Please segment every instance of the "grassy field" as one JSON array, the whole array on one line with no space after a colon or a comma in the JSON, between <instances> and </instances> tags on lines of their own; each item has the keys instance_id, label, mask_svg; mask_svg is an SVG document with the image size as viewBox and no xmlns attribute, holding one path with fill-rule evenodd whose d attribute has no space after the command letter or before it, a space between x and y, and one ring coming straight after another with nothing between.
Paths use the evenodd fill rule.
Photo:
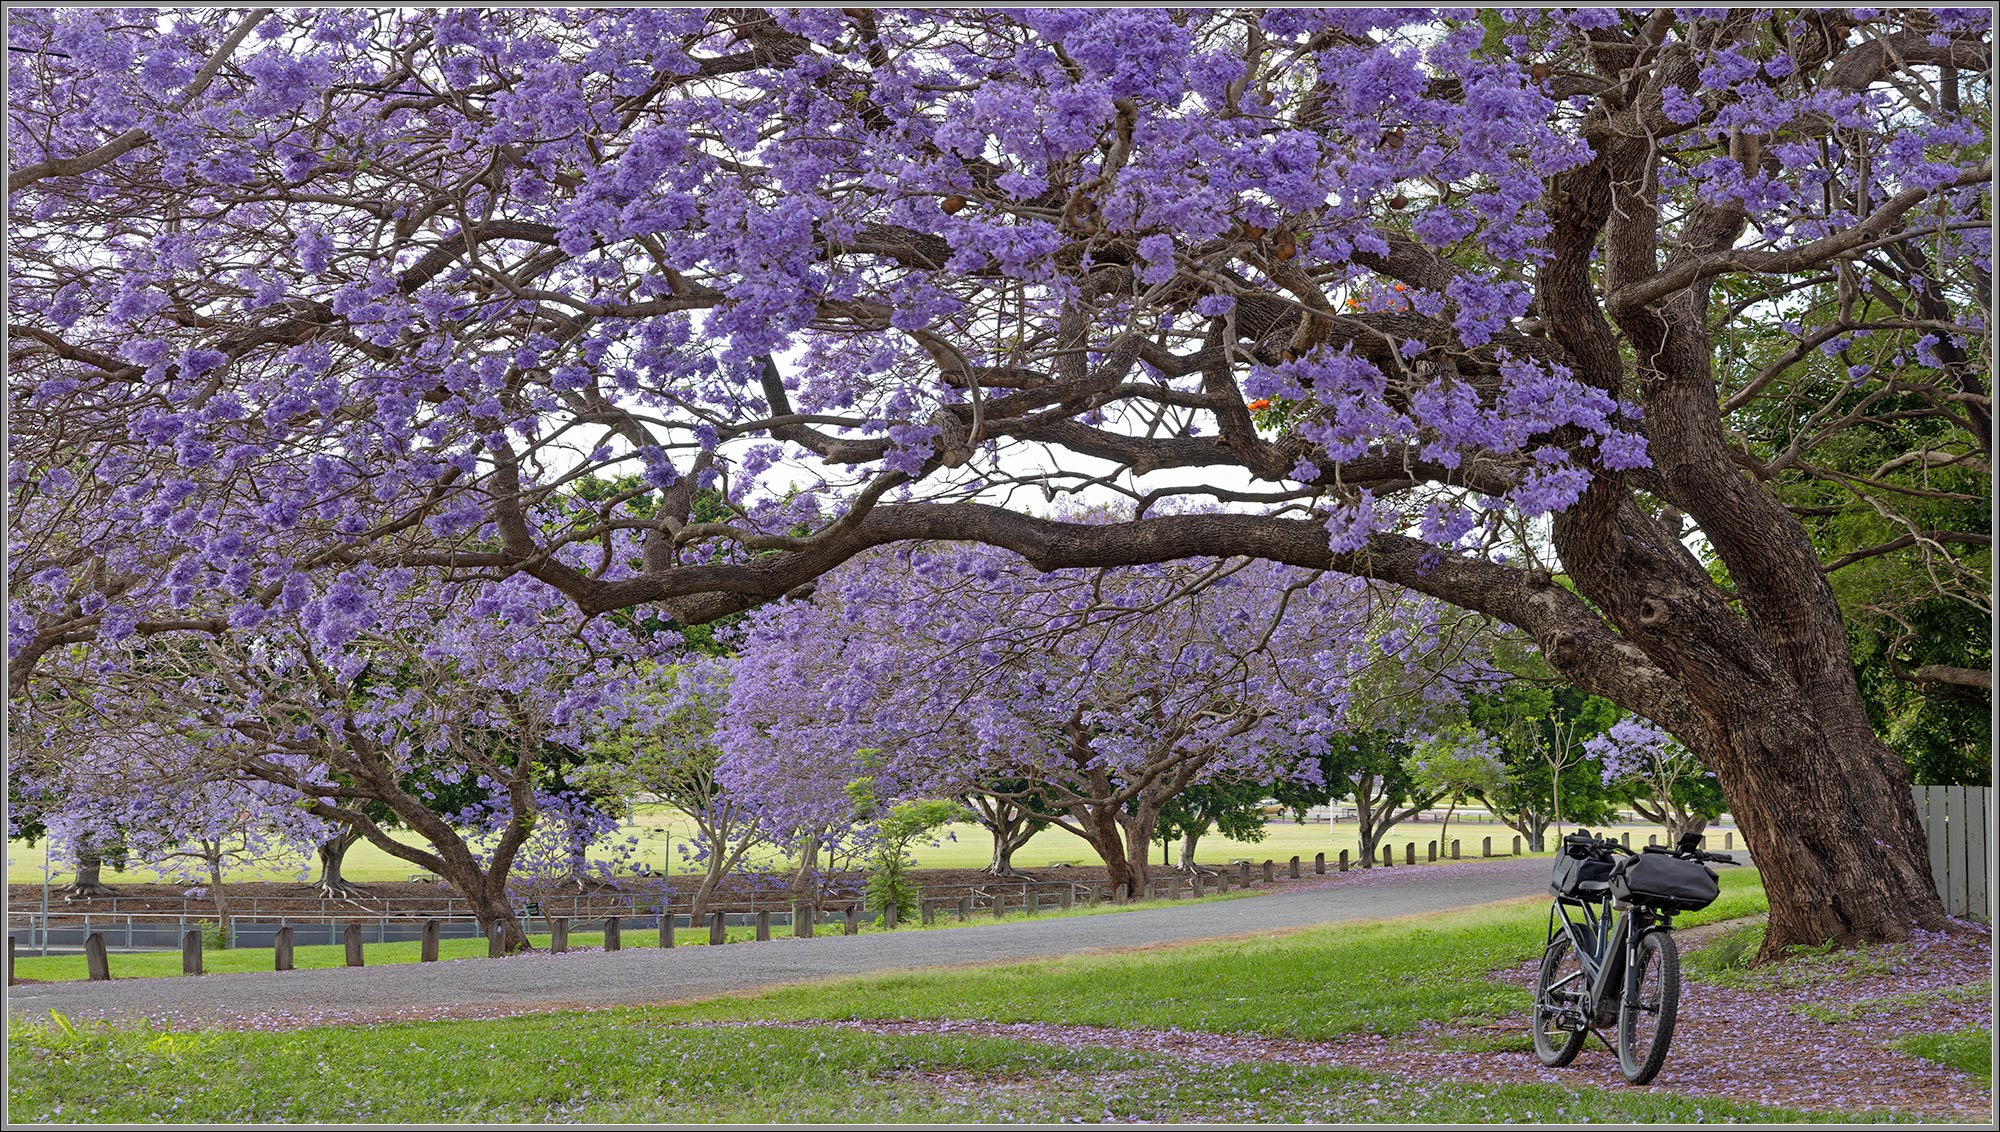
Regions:
<instances>
[{"instance_id":1,"label":"grassy field","mask_svg":"<svg viewBox=\"0 0 2000 1132\"><path fill-rule=\"evenodd\" d=\"M1097 1045L934 1034L878 1034L785 1024L789 1021L942 1017L1260 1033L1283 1037L1327 1037L1358 1031L1401 1034L1425 1023L1491 1016L1520 1008L1525 992L1487 980L1490 969L1530 958L1542 943L1539 901L1503 909L1318 929L1253 940L960 971L908 973L792 987L686 1005L537 1015L509 1019L316 1028L289 1032L185 1032L21 1024L9 1029L11 1116L28 1121L322 1122L631 1121L1049 1122L1082 1120L1461 1123L1852 1120L1657 1092L1531 1085L1449 1084L1398 1079L1350 1069L1255 1063L1208 1065ZM1763 906L1754 874L1730 873L1724 899L1702 917L1742 915Z\"/></svg>"},{"instance_id":2,"label":"grassy field","mask_svg":"<svg viewBox=\"0 0 2000 1132\"><path fill-rule=\"evenodd\" d=\"M1214 833L1200 841L1198 856L1203 863L1221 863L1238 858L1285 860L1297 854L1309 862L1315 853L1324 851L1332 862L1341 850L1358 853L1354 822L1297 824L1285 819L1267 826L1264 841L1239 842ZM668 858L671 837L674 873L690 872L678 849L688 845L692 826L662 809L642 810L618 836L639 842L631 860L658 869ZM939 844L913 848L920 868L981 868L990 861L991 838L981 827L968 823L947 827ZM1096 857L1081 839L1056 829L1045 829L1013 856L1018 868L1042 868L1056 862L1095 864ZM414 866L364 842L350 850L342 872L351 882L402 881L416 871ZM1497 823L1453 819L1449 832L1468 856L1477 856L1481 837L1492 836L1496 854L1510 851L1514 831ZM9 884L41 884L44 878L44 849L10 841L7 860ZM1387 840L1402 862L1405 844L1415 843L1420 861L1429 842L1438 838L1438 824L1428 822L1396 826ZM302 863L288 862L265 867L231 870L225 879L240 881L298 881ZM1636 845L1661 832L1658 826L1628 826L1614 829L1631 833ZM753 863L778 860L775 850L751 854ZM158 879L148 870L135 870L123 876L145 881ZM115 884L121 875L106 871L107 880ZM62 884L68 874L59 872L53 880ZM400 835L415 844L415 835Z\"/></svg>"}]
</instances>

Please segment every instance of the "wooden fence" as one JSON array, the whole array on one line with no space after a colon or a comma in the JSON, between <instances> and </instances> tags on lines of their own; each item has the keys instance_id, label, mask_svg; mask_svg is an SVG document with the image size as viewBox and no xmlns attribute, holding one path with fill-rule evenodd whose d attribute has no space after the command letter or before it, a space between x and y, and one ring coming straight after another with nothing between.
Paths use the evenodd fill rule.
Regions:
<instances>
[{"instance_id":1,"label":"wooden fence","mask_svg":"<svg viewBox=\"0 0 2000 1132\"><path fill-rule=\"evenodd\" d=\"M1927 833L1929 861L1934 880L1949 914L1987 916L1990 905L1989 819L1992 813L1992 787L1915 786L1912 793Z\"/></svg>"}]
</instances>

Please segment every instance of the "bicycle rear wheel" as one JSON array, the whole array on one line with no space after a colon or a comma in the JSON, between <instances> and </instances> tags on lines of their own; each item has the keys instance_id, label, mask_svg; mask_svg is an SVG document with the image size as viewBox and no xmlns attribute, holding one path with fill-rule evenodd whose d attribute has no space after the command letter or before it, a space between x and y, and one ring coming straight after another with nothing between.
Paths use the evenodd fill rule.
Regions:
<instances>
[{"instance_id":1,"label":"bicycle rear wheel","mask_svg":"<svg viewBox=\"0 0 2000 1132\"><path fill-rule=\"evenodd\" d=\"M1568 940L1559 938L1546 948L1536 983L1532 1037L1538 1060L1547 1067L1564 1067L1573 1061L1586 1041L1587 1033L1580 1021L1587 999L1587 982L1580 958Z\"/></svg>"},{"instance_id":2,"label":"bicycle rear wheel","mask_svg":"<svg viewBox=\"0 0 2000 1132\"><path fill-rule=\"evenodd\" d=\"M1654 931L1642 937L1635 952L1632 993L1621 996L1618 1038L1618 1053L1622 1075L1630 1084L1645 1084L1653 1080L1664 1063L1675 1024L1679 990L1678 948L1668 931Z\"/></svg>"}]
</instances>

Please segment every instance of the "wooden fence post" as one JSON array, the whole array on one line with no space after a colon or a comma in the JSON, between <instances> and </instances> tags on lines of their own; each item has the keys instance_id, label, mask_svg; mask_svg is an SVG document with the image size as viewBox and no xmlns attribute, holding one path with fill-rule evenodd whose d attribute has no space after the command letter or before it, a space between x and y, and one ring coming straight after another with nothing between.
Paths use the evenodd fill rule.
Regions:
<instances>
[{"instance_id":1,"label":"wooden fence post","mask_svg":"<svg viewBox=\"0 0 2000 1132\"><path fill-rule=\"evenodd\" d=\"M1452 839L1450 846L1450 853L1452 861L1461 859L1461 844L1460 839Z\"/></svg>"},{"instance_id":2,"label":"wooden fence post","mask_svg":"<svg viewBox=\"0 0 2000 1132\"><path fill-rule=\"evenodd\" d=\"M1657 845L1657 836L1648 834L1647 847L1653 847Z\"/></svg>"},{"instance_id":3,"label":"wooden fence post","mask_svg":"<svg viewBox=\"0 0 2000 1132\"><path fill-rule=\"evenodd\" d=\"M1128 887L1124 884L1113 884L1111 891L1112 903L1117 906L1127 905L1129 898Z\"/></svg>"},{"instance_id":4,"label":"wooden fence post","mask_svg":"<svg viewBox=\"0 0 2000 1132\"><path fill-rule=\"evenodd\" d=\"M1288 866L1288 874L1291 879L1298 879L1301 875L1301 861L1299 856L1294 855L1289 859Z\"/></svg>"},{"instance_id":5,"label":"wooden fence post","mask_svg":"<svg viewBox=\"0 0 2000 1132\"><path fill-rule=\"evenodd\" d=\"M350 967L364 967L364 960L361 933L361 925L357 923L348 923L344 929L343 938L346 965Z\"/></svg>"},{"instance_id":6,"label":"wooden fence post","mask_svg":"<svg viewBox=\"0 0 2000 1132\"><path fill-rule=\"evenodd\" d=\"M1206 877L1197 871L1192 878L1192 894L1194 899L1202 899L1205 895Z\"/></svg>"},{"instance_id":7,"label":"wooden fence post","mask_svg":"<svg viewBox=\"0 0 2000 1132\"><path fill-rule=\"evenodd\" d=\"M1058 894L1058 903L1061 910L1068 911L1074 907L1074 886L1070 884L1065 884Z\"/></svg>"},{"instance_id":8,"label":"wooden fence post","mask_svg":"<svg viewBox=\"0 0 2000 1132\"><path fill-rule=\"evenodd\" d=\"M886 930L894 931L897 925L898 907L896 902L892 901L883 906L883 921Z\"/></svg>"},{"instance_id":9,"label":"wooden fence post","mask_svg":"<svg viewBox=\"0 0 2000 1132\"><path fill-rule=\"evenodd\" d=\"M1038 891L1026 891L1024 895L1024 913L1030 916L1038 915L1040 908L1040 896Z\"/></svg>"},{"instance_id":10,"label":"wooden fence post","mask_svg":"<svg viewBox=\"0 0 2000 1132\"><path fill-rule=\"evenodd\" d=\"M844 911L843 928L844 934L852 936L858 934L860 909L858 904L849 904Z\"/></svg>"},{"instance_id":11,"label":"wooden fence post","mask_svg":"<svg viewBox=\"0 0 2000 1132\"><path fill-rule=\"evenodd\" d=\"M1382 846L1382 862L1385 867L1392 867L1394 863L1394 858L1393 847L1386 844Z\"/></svg>"},{"instance_id":12,"label":"wooden fence post","mask_svg":"<svg viewBox=\"0 0 2000 1132\"><path fill-rule=\"evenodd\" d=\"M620 950L622 946L622 934L620 918L613 916L606 919L604 923L604 951L613 952Z\"/></svg>"},{"instance_id":13,"label":"wooden fence post","mask_svg":"<svg viewBox=\"0 0 2000 1132\"><path fill-rule=\"evenodd\" d=\"M557 917L548 921L550 925L551 933L550 950L552 954L559 954L566 953L569 948L568 938L569 922L568 917Z\"/></svg>"},{"instance_id":14,"label":"wooden fence post","mask_svg":"<svg viewBox=\"0 0 2000 1132\"><path fill-rule=\"evenodd\" d=\"M1733 832L1725 832L1724 837L1724 850L1733 849Z\"/></svg>"},{"instance_id":15,"label":"wooden fence post","mask_svg":"<svg viewBox=\"0 0 2000 1132\"><path fill-rule=\"evenodd\" d=\"M1343 873L1349 870L1349 851L1341 850L1338 856L1338 871Z\"/></svg>"},{"instance_id":16,"label":"wooden fence post","mask_svg":"<svg viewBox=\"0 0 2000 1132\"><path fill-rule=\"evenodd\" d=\"M201 932L197 929L190 929L183 934L181 945L183 968L183 975L203 975L203 942Z\"/></svg>"},{"instance_id":17,"label":"wooden fence post","mask_svg":"<svg viewBox=\"0 0 2000 1132\"><path fill-rule=\"evenodd\" d=\"M1416 862L1416 846L1414 842L1406 843L1405 863L1413 866Z\"/></svg>"},{"instance_id":18,"label":"wooden fence post","mask_svg":"<svg viewBox=\"0 0 2000 1132\"><path fill-rule=\"evenodd\" d=\"M1176 875L1168 879L1168 900L1179 901L1181 898L1182 878Z\"/></svg>"},{"instance_id":19,"label":"wooden fence post","mask_svg":"<svg viewBox=\"0 0 2000 1132\"><path fill-rule=\"evenodd\" d=\"M810 901L799 901L793 908L793 933L796 938L812 938L814 934L815 909Z\"/></svg>"},{"instance_id":20,"label":"wooden fence post","mask_svg":"<svg viewBox=\"0 0 2000 1132\"><path fill-rule=\"evenodd\" d=\"M1314 869L1315 875L1323 875L1326 871L1326 856L1324 852L1318 852L1315 856L1315 862Z\"/></svg>"},{"instance_id":21,"label":"wooden fence post","mask_svg":"<svg viewBox=\"0 0 2000 1132\"><path fill-rule=\"evenodd\" d=\"M973 914L975 897L969 892L960 898L958 909L958 917L961 923L969 921Z\"/></svg>"},{"instance_id":22,"label":"wooden fence post","mask_svg":"<svg viewBox=\"0 0 2000 1132\"><path fill-rule=\"evenodd\" d=\"M673 948L676 944L675 934L676 924L676 917L669 905L662 908L659 929L659 946L663 948Z\"/></svg>"},{"instance_id":23,"label":"wooden fence post","mask_svg":"<svg viewBox=\"0 0 2000 1132\"><path fill-rule=\"evenodd\" d=\"M756 914L755 924L756 940L762 942L771 940L771 912L767 910L759 910Z\"/></svg>"},{"instance_id":24,"label":"wooden fence post","mask_svg":"<svg viewBox=\"0 0 2000 1132\"><path fill-rule=\"evenodd\" d=\"M1274 861L1270 859L1266 859L1262 865L1262 876L1263 882L1267 885L1275 883L1275 865Z\"/></svg>"},{"instance_id":25,"label":"wooden fence post","mask_svg":"<svg viewBox=\"0 0 2000 1132\"><path fill-rule=\"evenodd\" d=\"M1513 838L1512 845L1513 856L1517 857L1522 855L1522 838L1518 835Z\"/></svg>"},{"instance_id":26,"label":"wooden fence post","mask_svg":"<svg viewBox=\"0 0 2000 1132\"><path fill-rule=\"evenodd\" d=\"M710 914L709 937L709 946L720 946L726 943L726 928L725 913L717 911ZM852 923L852 917L854 910L850 907L850 923Z\"/></svg>"},{"instance_id":27,"label":"wooden fence post","mask_svg":"<svg viewBox=\"0 0 2000 1132\"><path fill-rule=\"evenodd\" d=\"M1482 839L1482 845L1481 854L1482 858L1487 858L1492 856L1492 839L1489 835Z\"/></svg>"},{"instance_id":28,"label":"wooden fence post","mask_svg":"<svg viewBox=\"0 0 2000 1132\"><path fill-rule=\"evenodd\" d=\"M1005 893L995 888L992 893L992 914L995 919L1003 917L1005 910Z\"/></svg>"},{"instance_id":29,"label":"wooden fence post","mask_svg":"<svg viewBox=\"0 0 2000 1132\"><path fill-rule=\"evenodd\" d=\"M1621 834L1621 840L1622 844L1626 849L1630 849L1631 839L1631 833L1628 831Z\"/></svg>"},{"instance_id":30,"label":"wooden fence post","mask_svg":"<svg viewBox=\"0 0 2000 1132\"><path fill-rule=\"evenodd\" d=\"M1225 894L1229 891L1230 881L1228 872L1218 872L1215 878L1218 894Z\"/></svg>"},{"instance_id":31,"label":"wooden fence post","mask_svg":"<svg viewBox=\"0 0 2000 1132\"><path fill-rule=\"evenodd\" d=\"M274 941L274 971L290 971L295 969L294 940L294 929L289 925L282 925L277 931Z\"/></svg>"},{"instance_id":32,"label":"wooden fence post","mask_svg":"<svg viewBox=\"0 0 2000 1132\"><path fill-rule=\"evenodd\" d=\"M89 981L108 981L110 977L106 944L101 932L92 931L88 934L84 942L84 951L87 963Z\"/></svg>"},{"instance_id":33,"label":"wooden fence post","mask_svg":"<svg viewBox=\"0 0 2000 1132\"><path fill-rule=\"evenodd\" d=\"M440 927L436 918L427 918L422 926L420 962L435 962L439 960L440 942Z\"/></svg>"},{"instance_id":34,"label":"wooden fence post","mask_svg":"<svg viewBox=\"0 0 2000 1132\"><path fill-rule=\"evenodd\" d=\"M1434 840L1427 843L1427 860L1434 863L1438 858L1438 842Z\"/></svg>"}]
</instances>

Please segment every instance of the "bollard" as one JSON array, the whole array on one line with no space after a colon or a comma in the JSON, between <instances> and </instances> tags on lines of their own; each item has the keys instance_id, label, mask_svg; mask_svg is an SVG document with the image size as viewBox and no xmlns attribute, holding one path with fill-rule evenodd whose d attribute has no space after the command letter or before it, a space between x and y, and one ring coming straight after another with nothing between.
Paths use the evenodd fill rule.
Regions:
<instances>
[{"instance_id":1,"label":"bollard","mask_svg":"<svg viewBox=\"0 0 2000 1132\"><path fill-rule=\"evenodd\" d=\"M1657 845L1657 835L1648 835L1647 847L1653 847Z\"/></svg>"},{"instance_id":2,"label":"bollard","mask_svg":"<svg viewBox=\"0 0 2000 1132\"><path fill-rule=\"evenodd\" d=\"M1326 871L1326 857L1324 852L1320 852L1315 854L1315 860L1314 869L1315 875L1323 875Z\"/></svg>"},{"instance_id":3,"label":"bollard","mask_svg":"<svg viewBox=\"0 0 2000 1132\"><path fill-rule=\"evenodd\" d=\"M1040 897L1038 892L1031 891L1024 894L1024 910L1027 915L1031 916L1038 915L1040 908Z\"/></svg>"},{"instance_id":4,"label":"bollard","mask_svg":"<svg viewBox=\"0 0 2000 1132\"><path fill-rule=\"evenodd\" d=\"M1382 847L1383 863L1384 866L1393 866L1394 862L1394 855L1392 846L1385 845Z\"/></svg>"},{"instance_id":5,"label":"bollard","mask_svg":"<svg viewBox=\"0 0 2000 1132\"><path fill-rule=\"evenodd\" d=\"M1301 861L1299 856L1295 855L1289 859L1288 866L1288 876L1292 879L1299 879L1301 875Z\"/></svg>"},{"instance_id":6,"label":"bollard","mask_svg":"<svg viewBox=\"0 0 2000 1132\"><path fill-rule=\"evenodd\" d=\"M1512 843L1512 855L1517 857L1522 854L1522 838L1518 836L1514 836Z\"/></svg>"},{"instance_id":7,"label":"bollard","mask_svg":"<svg viewBox=\"0 0 2000 1132\"><path fill-rule=\"evenodd\" d=\"M894 931L897 925L898 907L897 903L891 901L883 907L883 919L885 930Z\"/></svg>"},{"instance_id":8,"label":"bollard","mask_svg":"<svg viewBox=\"0 0 2000 1132\"><path fill-rule=\"evenodd\" d=\"M1629 850L1631 843L1631 835L1629 832L1621 833L1621 841L1624 847Z\"/></svg>"},{"instance_id":9,"label":"bollard","mask_svg":"<svg viewBox=\"0 0 2000 1132\"><path fill-rule=\"evenodd\" d=\"M1435 863L1438 859L1438 841L1432 840L1427 845L1427 860Z\"/></svg>"},{"instance_id":10,"label":"bollard","mask_svg":"<svg viewBox=\"0 0 2000 1132\"><path fill-rule=\"evenodd\" d=\"M555 954L567 953L569 947L568 937L569 921L567 917L557 917L549 921L551 932L550 953Z\"/></svg>"},{"instance_id":11,"label":"bollard","mask_svg":"<svg viewBox=\"0 0 2000 1132\"><path fill-rule=\"evenodd\" d=\"M426 919L422 928L420 962L435 962L439 959L440 937L440 929L438 921L434 918Z\"/></svg>"},{"instance_id":12,"label":"bollard","mask_svg":"<svg viewBox=\"0 0 2000 1132\"><path fill-rule=\"evenodd\" d=\"M1005 912L1005 894L995 889L992 898L992 914L995 919L1003 918Z\"/></svg>"},{"instance_id":13,"label":"bollard","mask_svg":"<svg viewBox=\"0 0 2000 1132\"><path fill-rule=\"evenodd\" d=\"M765 942L771 940L771 912L767 910L760 910L756 912L755 923L755 940L761 942Z\"/></svg>"},{"instance_id":14,"label":"bollard","mask_svg":"<svg viewBox=\"0 0 2000 1132\"><path fill-rule=\"evenodd\" d=\"M1249 860L1245 859L1238 862L1238 887L1247 888L1251 885L1251 864Z\"/></svg>"},{"instance_id":15,"label":"bollard","mask_svg":"<svg viewBox=\"0 0 2000 1132\"><path fill-rule=\"evenodd\" d=\"M289 925L283 925L278 929L274 941L274 971L290 971L295 969L294 944L294 929Z\"/></svg>"},{"instance_id":16,"label":"bollard","mask_svg":"<svg viewBox=\"0 0 2000 1132\"><path fill-rule=\"evenodd\" d=\"M1182 878L1175 876L1168 879L1168 900L1177 901L1181 899Z\"/></svg>"},{"instance_id":17,"label":"bollard","mask_svg":"<svg viewBox=\"0 0 2000 1132\"><path fill-rule=\"evenodd\" d=\"M1058 903L1061 910L1068 911L1072 909L1074 904L1074 886L1067 884L1058 893Z\"/></svg>"},{"instance_id":18,"label":"bollard","mask_svg":"<svg viewBox=\"0 0 2000 1132\"><path fill-rule=\"evenodd\" d=\"M1461 859L1461 844L1459 839L1452 839L1450 847L1451 860L1457 860Z\"/></svg>"},{"instance_id":19,"label":"bollard","mask_svg":"<svg viewBox=\"0 0 2000 1132\"><path fill-rule=\"evenodd\" d=\"M720 946L726 943L726 927L725 916L723 912L718 911L710 914L709 939L709 946ZM850 914L854 910L850 909Z\"/></svg>"},{"instance_id":20,"label":"bollard","mask_svg":"<svg viewBox=\"0 0 2000 1132\"><path fill-rule=\"evenodd\" d=\"M1111 898L1113 905L1122 906L1128 903L1129 895L1125 884L1117 884L1111 887Z\"/></svg>"},{"instance_id":21,"label":"bollard","mask_svg":"<svg viewBox=\"0 0 2000 1132\"><path fill-rule=\"evenodd\" d=\"M1274 861L1270 859L1266 859L1263 863L1261 868L1263 882L1267 885L1275 883L1275 865Z\"/></svg>"},{"instance_id":22,"label":"bollard","mask_svg":"<svg viewBox=\"0 0 2000 1132\"><path fill-rule=\"evenodd\" d=\"M200 930L190 929L183 935L181 947L183 966L183 975L203 975L203 944Z\"/></svg>"},{"instance_id":23,"label":"bollard","mask_svg":"<svg viewBox=\"0 0 2000 1132\"><path fill-rule=\"evenodd\" d=\"M1218 894L1226 894L1229 890L1230 881L1228 872L1218 872L1215 878L1217 886L1217 890Z\"/></svg>"},{"instance_id":24,"label":"bollard","mask_svg":"<svg viewBox=\"0 0 2000 1132\"><path fill-rule=\"evenodd\" d=\"M1724 836L1724 849L1728 850L1733 848L1733 832L1726 832Z\"/></svg>"},{"instance_id":25,"label":"bollard","mask_svg":"<svg viewBox=\"0 0 2000 1132\"><path fill-rule=\"evenodd\" d=\"M1339 851L1338 862L1338 871L1343 873L1349 870L1349 852L1345 850Z\"/></svg>"},{"instance_id":26,"label":"bollard","mask_svg":"<svg viewBox=\"0 0 2000 1132\"><path fill-rule=\"evenodd\" d=\"M343 934L346 967L364 967L364 961L361 934L361 925L357 923L348 923L344 929Z\"/></svg>"},{"instance_id":27,"label":"bollard","mask_svg":"<svg viewBox=\"0 0 2000 1132\"><path fill-rule=\"evenodd\" d=\"M814 933L814 908L809 902L801 901L794 906L793 915L794 934L796 938L812 938Z\"/></svg>"},{"instance_id":28,"label":"bollard","mask_svg":"<svg viewBox=\"0 0 2000 1132\"><path fill-rule=\"evenodd\" d=\"M920 921L925 926L932 926L935 922L935 901L921 901L920 906Z\"/></svg>"},{"instance_id":29,"label":"bollard","mask_svg":"<svg viewBox=\"0 0 2000 1132\"><path fill-rule=\"evenodd\" d=\"M1492 839L1489 835L1482 839L1481 858L1488 858L1492 856Z\"/></svg>"},{"instance_id":30,"label":"bollard","mask_svg":"<svg viewBox=\"0 0 2000 1132\"><path fill-rule=\"evenodd\" d=\"M858 905L850 904L844 911L843 931L847 935L857 935L859 931L859 919L860 909Z\"/></svg>"},{"instance_id":31,"label":"bollard","mask_svg":"<svg viewBox=\"0 0 2000 1132\"><path fill-rule=\"evenodd\" d=\"M973 894L969 893L960 898L958 909L958 917L961 923L969 921L973 914L975 899Z\"/></svg>"},{"instance_id":32,"label":"bollard","mask_svg":"<svg viewBox=\"0 0 2000 1132\"><path fill-rule=\"evenodd\" d=\"M1414 842L1406 843L1405 863L1411 865L1416 864L1416 846Z\"/></svg>"},{"instance_id":33,"label":"bollard","mask_svg":"<svg viewBox=\"0 0 2000 1132\"><path fill-rule=\"evenodd\" d=\"M622 935L620 918L615 916L606 918L604 925L604 951L613 952L620 950L622 945Z\"/></svg>"},{"instance_id":34,"label":"bollard","mask_svg":"<svg viewBox=\"0 0 2000 1132\"><path fill-rule=\"evenodd\" d=\"M94 931L85 936L84 951L87 961L88 975L89 981L109 981L110 976L106 946L102 933Z\"/></svg>"},{"instance_id":35,"label":"bollard","mask_svg":"<svg viewBox=\"0 0 2000 1132\"><path fill-rule=\"evenodd\" d=\"M662 909L660 920L658 945L663 948L671 948L676 945L675 932L676 926L674 914L669 906Z\"/></svg>"},{"instance_id":36,"label":"bollard","mask_svg":"<svg viewBox=\"0 0 2000 1132\"><path fill-rule=\"evenodd\" d=\"M1192 878L1193 899L1202 899L1205 895L1206 877L1197 871Z\"/></svg>"}]
</instances>

